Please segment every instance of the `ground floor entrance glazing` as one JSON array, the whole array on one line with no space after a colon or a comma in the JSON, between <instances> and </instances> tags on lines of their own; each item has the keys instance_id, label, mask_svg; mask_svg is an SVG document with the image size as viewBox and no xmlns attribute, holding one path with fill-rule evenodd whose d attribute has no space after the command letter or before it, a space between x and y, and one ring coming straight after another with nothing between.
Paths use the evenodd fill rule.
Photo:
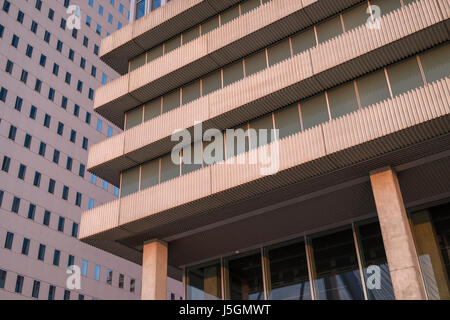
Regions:
<instances>
[{"instance_id":1,"label":"ground floor entrance glazing","mask_svg":"<svg viewBox=\"0 0 450 320\"><path fill-rule=\"evenodd\" d=\"M395 299L388 262L385 251L382 234L378 220L375 216L369 220L360 221L322 232L309 234L289 241L223 257L198 265L187 267L185 275L186 299L197 300L226 299L237 300L262 300L266 299L283 300L386 300ZM424 285L428 299L449 299L450 247L450 202L425 209L416 210L408 214Z\"/></svg>"}]
</instances>

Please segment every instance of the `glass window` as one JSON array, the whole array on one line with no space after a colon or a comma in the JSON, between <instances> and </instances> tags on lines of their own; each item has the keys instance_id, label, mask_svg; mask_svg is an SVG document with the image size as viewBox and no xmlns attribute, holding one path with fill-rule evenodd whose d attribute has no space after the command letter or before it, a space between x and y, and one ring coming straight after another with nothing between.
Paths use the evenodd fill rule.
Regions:
<instances>
[{"instance_id":1,"label":"glass window","mask_svg":"<svg viewBox=\"0 0 450 320\"><path fill-rule=\"evenodd\" d=\"M202 141L198 141L193 144L190 145L183 149L182 166L182 174L186 174L197 170L202 168L203 159L202 158Z\"/></svg>"},{"instance_id":2,"label":"glass window","mask_svg":"<svg viewBox=\"0 0 450 320\"><path fill-rule=\"evenodd\" d=\"M383 69L379 71L375 72L356 80L362 108L363 107L366 107L389 98L390 96L389 90L385 74Z\"/></svg>"},{"instance_id":3,"label":"glass window","mask_svg":"<svg viewBox=\"0 0 450 320\"><path fill-rule=\"evenodd\" d=\"M226 67L223 70L223 83L224 87L231 84L244 78L243 63L244 62L240 61L236 63Z\"/></svg>"},{"instance_id":4,"label":"glass window","mask_svg":"<svg viewBox=\"0 0 450 320\"><path fill-rule=\"evenodd\" d=\"M419 259L419 263L424 277L425 286L429 299L434 300L440 299L445 300L450 300L450 283L449 279L450 271L450 203L446 203L441 205L417 212L411 213L412 229L415 239L416 248Z\"/></svg>"},{"instance_id":5,"label":"glass window","mask_svg":"<svg viewBox=\"0 0 450 320\"><path fill-rule=\"evenodd\" d=\"M133 168L123 172L122 175L121 196L124 197L131 194L136 192L139 191L139 181L140 167L136 167L134 168Z\"/></svg>"},{"instance_id":6,"label":"glass window","mask_svg":"<svg viewBox=\"0 0 450 320\"><path fill-rule=\"evenodd\" d=\"M229 278L229 295L231 300L264 300L263 276L262 271L262 261L260 252L256 252L244 256L232 257L226 260Z\"/></svg>"},{"instance_id":7,"label":"glass window","mask_svg":"<svg viewBox=\"0 0 450 320\"><path fill-rule=\"evenodd\" d=\"M347 31L349 31L353 29L363 25L366 24L367 20L368 20L369 16L366 11L367 11L368 7L368 3L364 2L363 4L356 7L342 14L343 17L345 29Z\"/></svg>"},{"instance_id":8,"label":"glass window","mask_svg":"<svg viewBox=\"0 0 450 320\"><path fill-rule=\"evenodd\" d=\"M176 49L181 46L181 35L179 35L169 40L165 43L165 54L166 54Z\"/></svg>"},{"instance_id":9,"label":"glass window","mask_svg":"<svg viewBox=\"0 0 450 320\"><path fill-rule=\"evenodd\" d=\"M220 72L215 72L210 74L204 78L202 80L202 95L206 95L217 90L221 89L222 87L221 72L219 71Z\"/></svg>"},{"instance_id":10,"label":"glass window","mask_svg":"<svg viewBox=\"0 0 450 320\"><path fill-rule=\"evenodd\" d=\"M337 118L357 110L358 108L358 104L354 84L355 83L351 82L333 89L327 92L328 94L329 103L331 115L333 119Z\"/></svg>"},{"instance_id":11,"label":"glass window","mask_svg":"<svg viewBox=\"0 0 450 320\"><path fill-rule=\"evenodd\" d=\"M242 2L240 6L241 6L241 14L244 14L260 6L260 0L249 0Z\"/></svg>"},{"instance_id":12,"label":"glass window","mask_svg":"<svg viewBox=\"0 0 450 320\"><path fill-rule=\"evenodd\" d=\"M448 43L447 45L440 47L434 49L426 52L420 56L421 61L426 78L428 83L441 79L450 75L450 62L448 57L450 57L450 46Z\"/></svg>"},{"instance_id":13,"label":"glass window","mask_svg":"<svg viewBox=\"0 0 450 320\"><path fill-rule=\"evenodd\" d=\"M373 222L361 224L357 226L357 232L364 277L366 284L374 284L374 286L366 285L368 299L373 300L395 300L387 259L385 252L381 231L378 221ZM378 268L381 276L379 285L370 279L374 272L378 272L373 268Z\"/></svg>"},{"instance_id":14,"label":"glass window","mask_svg":"<svg viewBox=\"0 0 450 320\"><path fill-rule=\"evenodd\" d=\"M147 52L147 61L148 63L160 57L164 54L164 49L163 45L160 45L151 49Z\"/></svg>"},{"instance_id":15,"label":"glass window","mask_svg":"<svg viewBox=\"0 0 450 320\"><path fill-rule=\"evenodd\" d=\"M297 133L301 131L300 118L299 119L298 105L294 103L294 105L284 108L279 111L275 113L275 123L276 127L279 131L279 140L290 135Z\"/></svg>"},{"instance_id":16,"label":"glass window","mask_svg":"<svg viewBox=\"0 0 450 320\"><path fill-rule=\"evenodd\" d=\"M221 268L220 261L216 261L207 264L190 268L187 269L187 300L217 300L222 299L221 274Z\"/></svg>"},{"instance_id":17,"label":"glass window","mask_svg":"<svg viewBox=\"0 0 450 320\"><path fill-rule=\"evenodd\" d=\"M329 121L329 117L325 94L321 94L301 103L301 111L304 131L327 121Z\"/></svg>"},{"instance_id":18,"label":"glass window","mask_svg":"<svg viewBox=\"0 0 450 320\"><path fill-rule=\"evenodd\" d=\"M100 273L101 269L100 265L96 265L95 269L94 278L94 279L98 281L99 279L100 281Z\"/></svg>"},{"instance_id":19,"label":"glass window","mask_svg":"<svg viewBox=\"0 0 450 320\"><path fill-rule=\"evenodd\" d=\"M162 103L161 98L156 99L148 103L144 106L144 121L147 121L161 115L161 111Z\"/></svg>"},{"instance_id":20,"label":"glass window","mask_svg":"<svg viewBox=\"0 0 450 320\"><path fill-rule=\"evenodd\" d=\"M249 57L245 59L245 64L246 76L249 76L258 72L266 68L267 67L266 56L266 51L264 50L258 53L254 54Z\"/></svg>"},{"instance_id":21,"label":"glass window","mask_svg":"<svg viewBox=\"0 0 450 320\"><path fill-rule=\"evenodd\" d=\"M315 267L314 274L314 282L316 299L321 300L363 300L364 296L359 268L352 229L348 229L317 237L311 240L313 255L313 262Z\"/></svg>"},{"instance_id":22,"label":"glass window","mask_svg":"<svg viewBox=\"0 0 450 320\"><path fill-rule=\"evenodd\" d=\"M180 105L180 90L178 89L168 94L163 97L163 113L168 112L179 107Z\"/></svg>"},{"instance_id":23,"label":"glass window","mask_svg":"<svg viewBox=\"0 0 450 320\"><path fill-rule=\"evenodd\" d=\"M200 36L200 28L197 26L183 33L182 40L183 40L183 44L185 44L191 41L192 41Z\"/></svg>"},{"instance_id":24,"label":"glass window","mask_svg":"<svg viewBox=\"0 0 450 320\"><path fill-rule=\"evenodd\" d=\"M267 258L269 259L270 281L268 286L269 298L275 300L312 300L307 261L305 243L302 241L274 247L267 249Z\"/></svg>"},{"instance_id":25,"label":"glass window","mask_svg":"<svg viewBox=\"0 0 450 320\"><path fill-rule=\"evenodd\" d=\"M146 55L145 53L131 60L130 61L130 72L137 69L138 68L146 64Z\"/></svg>"},{"instance_id":26,"label":"glass window","mask_svg":"<svg viewBox=\"0 0 450 320\"><path fill-rule=\"evenodd\" d=\"M182 88L182 104L186 104L199 98L201 94L200 91L200 81L196 81Z\"/></svg>"},{"instance_id":27,"label":"glass window","mask_svg":"<svg viewBox=\"0 0 450 320\"><path fill-rule=\"evenodd\" d=\"M169 154L161 158L161 183L172 179L180 176L180 165L179 163L175 163L172 161L171 154Z\"/></svg>"},{"instance_id":28,"label":"glass window","mask_svg":"<svg viewBox=\"0 0 450 320\"><path fill-rule=\"evenodd\" d=\"M143 190L158 184L159 182L159 159L157 159L146 163L142 165L141 189L142 190Z\"/></svg>"},{"instance_id":29,"label":"glass window","mask_svg":"<svg viewBox=\"0 0 450 320\"><path fill-rule=\"evenodd\" d=\"M290 41L287 39L269 48L268 49L268 54L269 66L275 65L276 64L291 57Z\"/></svg>"},{"instance_id":30,"label":"glass window","mask_svg":"<svg viewBox=\"0 0 450 320\"><path fill-rule=\"evenodd\" d=\"M81 272L82 276L86 276L87 274L88 265L88 261L84 260L82 260L82 265Z\"/></svg>"},{"instance_id":31,"label":"glass window","mask_svg":"<svg viewBox=\"0 0 450 320\"><path fill-rule=\"evenodd\" d=\"M248 126L249 125L245 124L232 130L234 131L232 132L227 129L225 139L225 144L226 158L228 159L243 153L249 151L250 147L249 140L249 135Z\"/></svg>"},{"instance_id":32,"label":"glass window","mask_svg":"<svg viewBox=\"0 0 450 320\"><path fill-rule=\"evenodd\" d=\"M239 10L239 6L236 6L229 9L228 9L221 14L221 24L223 25L239 17L240 15Z\"/></svg>"},{"instance_id":33,"label":"glass window","mask_svg":"<svg viewBox=\"0 0 450 320\"><path fill-rule=\"evenodd\" d=\"M340 16L338 16L319 24L316 27L318 39L318 43L322 43L339 35L344 32L343 31Z\"/></svg>"},{"instance_id":34,"label":"glass window","mask_svg":"<svg viewBox=\"0 0 450 320\"><path fill-rule=\"evenodd\" d=\"M371 0L370 3L371 5L375 5L380 7L381 11L381 15L384 15L389 13L401 7L401 5L400 0Z\"/></svg>"},{"instance_id":35,"label":"glass window","mask_svg":"<svg viewBox=\"0 0 450 320\"><path fill-rule=\"evenodd\" d=\"M274 126L273 128L273 123L272 114L268 115L270 116L265 116L261 118L254 120L250 122L250 127L251 131L256 129L256 136L252 136L250 140L250 145L251 149L252 149L271 143L274 139L273 132Z\"/></svg>"},{"instance_id":36,"label":"glass window","mask_svg":"<svg viewBox=\"0 0 450 320\"><path fill-rule=\"evenodd\" d=\"M213 17L201 25L201 31L202 35L206 34L219 27L219 17L218 15Z\"/></svg>"},{"instance_id":37,"label":"glass window","mask_svg":"<svg viewBox=\"0 0 450 320\"><path fill-rule=\"evenodd\" d=\"M396 96L413 89L418 87L423 86L423 82L422 78L417 61L416 56L409 59L388 67L388 73L393 95Z\"/></svg>"}]
</instances>

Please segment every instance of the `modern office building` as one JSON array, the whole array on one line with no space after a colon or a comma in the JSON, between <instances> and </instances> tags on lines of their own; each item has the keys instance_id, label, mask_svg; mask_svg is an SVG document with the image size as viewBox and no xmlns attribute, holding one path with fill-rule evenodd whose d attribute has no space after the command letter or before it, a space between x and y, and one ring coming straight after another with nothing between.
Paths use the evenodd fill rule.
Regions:
<instances>
[{"instance_id":1,"label":"modern office building","mask_svg":"<svg viewBox=\"0 0 450 320\"><path fill-rule=\"evenodd\" d=\"M129 0L52 1L30 0L0 0L0 161L1 165L0 178L0 299L140 299L140 266L78 241L81 212L115 199L119 191L115 186L87 172L86 167L89 146L121 132L119 128L93 112L93 91L119 75L98 58L100 39L128 24ZM81 289L67 287L66 282L70 274L65 273L69 265L79 266L81 275ZM80 28L70 28L80 16ZM76 5L81 9L67 12L71 5Z\"/></svg>"},{"instance_id":2,"label":"modern office building","mask_svg":"<svg viewBox=\"0 0 450 320\"><path fill-rule=\"evenodd\" d=\"M132 14L139 19L102 40L99 57L122 76L95 91L94 110L125 131L91 147L87 167L93 174L121 188L120 198L82 213L80 237L82 241L142 265L142 299L163 299L166 295L165 278L168 270L181 269L186 299L449 299L450 249L450 4L448 0L244 0L173 0L155 11L148 0L132 8L147 8ZM192 155L201 157L192 163Z\"/></svg>"}]
</instances>

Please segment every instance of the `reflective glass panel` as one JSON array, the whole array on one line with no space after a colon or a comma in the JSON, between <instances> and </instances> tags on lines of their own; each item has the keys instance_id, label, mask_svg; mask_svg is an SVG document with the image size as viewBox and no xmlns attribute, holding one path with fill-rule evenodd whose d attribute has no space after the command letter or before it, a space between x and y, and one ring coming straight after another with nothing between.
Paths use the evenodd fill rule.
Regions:
<instances>
[{"instance_id":1,"label":"reflective glass panel","mask_svg":"<svg viewBox=\"0 0 450 320\"><path fill-rule=\"evenodd\" d=\"M315 270L314 275L314 282L316 299L321 300L364 300L364 295L361 280L352 229L344 230L314 238L311 240Z\"/></svg>"}]
</instances>

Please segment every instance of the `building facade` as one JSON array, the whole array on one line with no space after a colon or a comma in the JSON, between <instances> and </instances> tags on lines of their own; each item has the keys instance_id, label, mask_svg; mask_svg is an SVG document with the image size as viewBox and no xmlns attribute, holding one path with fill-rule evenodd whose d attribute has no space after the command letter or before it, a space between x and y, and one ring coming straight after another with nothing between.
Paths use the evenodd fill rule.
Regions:
<instances>
[{"instance_id":1,"label":"building facade","mask_svg":"<svg viewBox=\"0 0 450 320\"><path fill-rule=\"evenodd\" d=\"M95 91L94 110L125 131L90 148L87 170L121 188L120 198L82 214L80 236L82 241L142 265L142 299L164 299L166 273L182 272L186 299L289 299L293 300L388 299L449 299L450 249L450 89L449 0L344 0L340 1L254 0L174 0L151 12L152 3L134 4L136 21L102 41L100 57L122 76Z\"/></svg>"},{"instance_id":2,"label":"building facade","mask_svg":"<svg viewBox=\"0 0 450 320\"><path fill-rule=\"evenodd\" d=\"M2 167L0 173L0 299L140 299L141 268L137 265L79 241L79 228L81 212L115 199L120 192L117 187L87 172L86 168L89 146L121 132L119 128L93 112L93 98L95 89L119 76L114 70L102 62L98 57L101 38L128 24L129 0L52 1L30 0L1 0L0 5L0 138L1 144L0 160ZM81 274L80 290L77 286L67 286L67 266L78 266ZM77 27L77 17L81 23Z\"/></svg>"}]
</instances>

